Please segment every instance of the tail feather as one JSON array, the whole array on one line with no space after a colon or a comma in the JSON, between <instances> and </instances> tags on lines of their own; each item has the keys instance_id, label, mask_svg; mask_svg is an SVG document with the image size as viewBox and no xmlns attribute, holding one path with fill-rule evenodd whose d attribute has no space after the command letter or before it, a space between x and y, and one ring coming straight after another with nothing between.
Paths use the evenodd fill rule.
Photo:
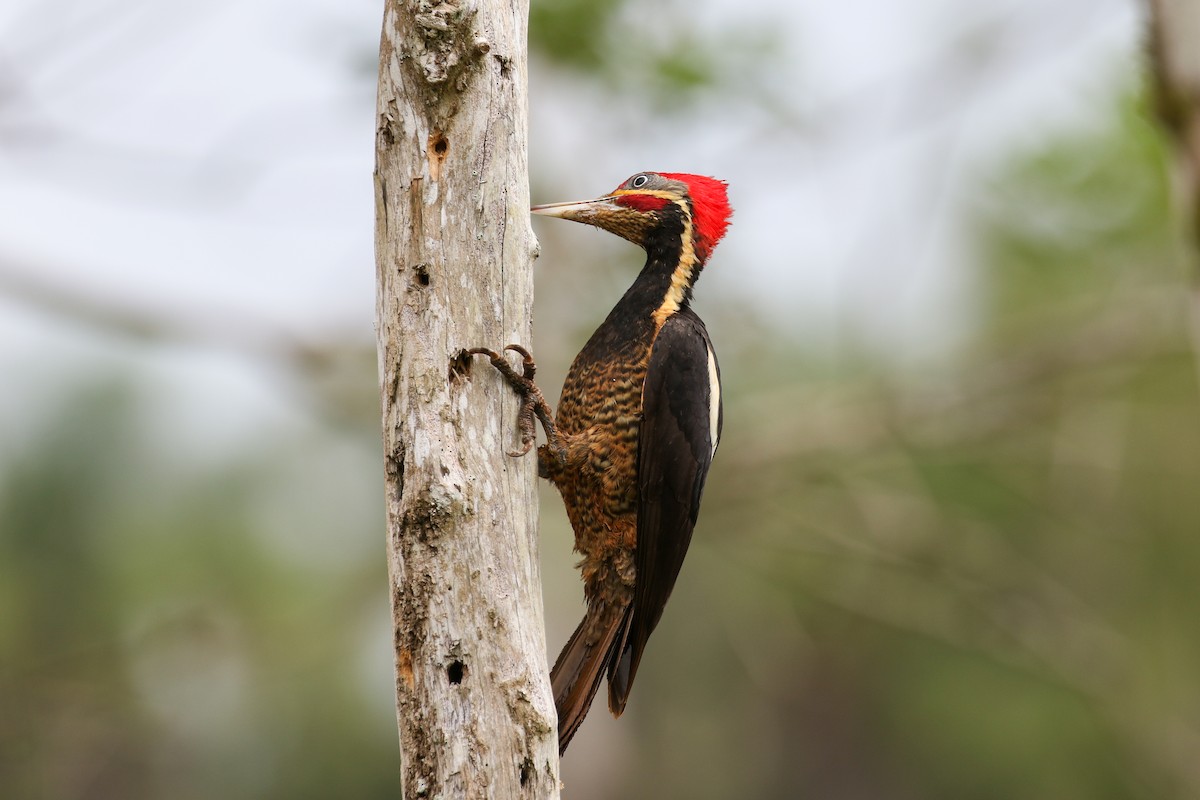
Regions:
<instances>
[{"instance_id":1,"label":"tail feather","mask_svg":"<svg viewBox=\"0 0 1200 800\"><path fill-rule=\"evenodd\" d=\"M642 649L634 647L628 636L630 625L627 625L624 633L609 662L608 669L609 699L609 708L614 717L619 717L623 712L626 705L633 680L640 660Z\"/></svg>"},{"instance_id":2,"label":"tail feather","mask_svg":"<svg viewBox=\"0 0 1200 800\"><path fill-rule=\"evenodd\" d=\"M574 734L583 721L606 672L611 672L611 664L620 654L627 637L632 615L632 604L618 609L590 608L564 647L551 671L551 678L559 724L559 749L562 756Z\"/></svg>"}]
</instances>

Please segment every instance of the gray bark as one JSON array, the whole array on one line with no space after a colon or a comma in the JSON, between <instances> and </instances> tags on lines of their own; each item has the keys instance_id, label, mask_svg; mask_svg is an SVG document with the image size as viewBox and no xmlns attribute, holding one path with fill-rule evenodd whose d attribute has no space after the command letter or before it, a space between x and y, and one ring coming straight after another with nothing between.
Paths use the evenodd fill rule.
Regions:
<instances>
[{"instance_id":1,"label":"gray bark","mask_svg":"<svg viewBox=\"0 0 1200 800\"><path fill-rule=\"evenodd\" d=\"M536 457L510 458L504 453L517 445L515 396L484 359L473 368L464 349L530 343L534 241L528 217L526 54L527 0L387 0L381 41L376 144L377 328L384 446L389 569L395 632L396 691L404 792L407 798L542 798L559 796L556 722L548 680L536 537Z\"/></svg>"}]
</instances>

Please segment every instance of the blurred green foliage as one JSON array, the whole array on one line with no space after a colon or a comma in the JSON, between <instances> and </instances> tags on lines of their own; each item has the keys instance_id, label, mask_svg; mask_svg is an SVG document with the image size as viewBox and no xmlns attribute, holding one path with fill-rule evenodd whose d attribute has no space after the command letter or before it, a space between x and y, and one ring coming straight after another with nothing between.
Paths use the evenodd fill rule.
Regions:
<instances>
[{"instance_id":1,"label":"blurred green foliage","mask_svg":"<svg viewBox=\"0 0 1200 800\"><path fill-rule=\"evenodd\" d=\"M1200 601L1200 401L1196 352L1188 336L1190 288L1171 223L1162 152L1137 102L1125 102L1102 130L1062 138L1021 157L987 187L976 217L984 282L977 339L967 353L940 368L903 373L881 364L866 373L823 375L776 352L753 354L767 339L741 342L742 352L723 352L728 377L753 370L756 392L737 381L727 391L727 436L714 469L689 571L655 644L674 655L675 668L649 668L647 694L669 698L638 718L650 748L640 780L670 763L671 797L1153 798L1194 796L1200 633L1193 616Z\"/></svg>"},{"instance_id":2,"label":"blurred green foliage","mask_svg":"<svg viewBox=\"0 0 1200 800\"><path fill-rule=\"evenodd\" d=\"M600 71L610 56L605 50L604 33L609 30L624 5L624 0L558 0L530 5L529 34L531 49L539 52L553 62L585 71Z\"/></svg>"},{"instance_id":3,"label":"blurred green foliage","mask_svg":"<svg viewBox=\"0 0 1200 800\"><path fill-rule=\"evenodd\" d=\"M1191 798L1200 795L1200 683L1200 492L1200 359L1189 336L1191 291L1171 214L1160 142L1135 95L1116 101L1105 123L1039 145L981 183L973 210L979 287L973 342L938 366L906 369L860 357L853 365L821 362L741 309L704 304L723 357L727 423L692 554L644 664L630 712L616 724L597 708L563 765L568 797L732 798ZM144 425L147 389L134 376L61 386L22 446L4 453L0 486L0 795L27 798L394 798L399 784L392 696L376 421L369 412L260 431L254 451L204 466ZM564 69L609 73L614 53L630 55L612 84L642 73L641 88L715 87L726 78L719 46L686 26L659 40L622 22L625 2L534 3L531 36L541 58ZM576 618L577 593L561 512L548 494L543 535L554 650ZM354 409L371 407L376 376L362 369ZM605 752L605 725L616 725L623 748ZM556 307L556 283L539 286L539 305ZM562 374L567 350L543 374Z\"/></svg>"},{"instance_id":4,"label":"blurred green foliage","mask_svg":"<svg viewBox=\"0 0 1200 800\"><path fill-rule=\"evenodd\" d=\"M529 39L531 52L547 70L566 69L575 77L602 85L625 101L644 102L660 113L685 111L703 100L728 99L731 94L752 92L762 84L762 71L782 46L771 26L758 19L733 29L709 30L701 23L696 5L680 0L650 4L632 4L624 0L547 0L530 4Z\"/></svg>"},{"instance_id":5,"label":"blurred green foliage","mask_svg":"<svg viewBox=\"0 0 1200 800\"><path fill-rule=\"evenodd\" d=\"M260 460L227 463L197 474L168 441L146 441L134 386L106 381L74 391L20 453L8 453L0 493L0 739L0 787L12 798L147 798L395 796L398 761L392 710L377 707L360 686L364 651L388 662L386 574L381 545L361 557L318 566L285 558L265 540L264 507L290 444L275 440ZM342 536L367 538L382 524L380 509L343 508L351 530L315 530L336 549ZM310 467L277 503L296 503L295 490L329 497L328 475ZM345 445L316 437L294 455L319 466L322 455ZM352 446L370 452L371 440L359 438ZM391 683L384 677L378 695L386 698ZM361 461L355 477L371 480Z\"/></svg>"}]
</instances>

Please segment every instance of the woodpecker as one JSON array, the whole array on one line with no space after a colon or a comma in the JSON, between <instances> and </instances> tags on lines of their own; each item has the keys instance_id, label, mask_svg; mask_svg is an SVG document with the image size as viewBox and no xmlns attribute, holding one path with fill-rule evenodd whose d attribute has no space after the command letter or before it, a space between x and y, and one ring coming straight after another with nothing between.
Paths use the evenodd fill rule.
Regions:
<instances>
[{"instance_id":1,"label":"woodpecker","mask_svg":"<svg viewBox=\"0 0 1200 800\"><path fill-rule=\"evenodd\" d=\"M538 448L539 475L552 481L563 497L579 554L587 611L550 671L559 724L559 748L562 755L587 713L603 677L607 674L609 710L618 718L623 712L648 639L656 626L675 583L696 524L703 488L723 426L720 373L709 333L689 304L696 280L727 228L731 213L724 181L690 174L643 172L632 176L613 191L595 200L534 206L531 212L597 226L643 247L648 260L638 276L571 364L555 417L533 379L537 368L529 352L516 344L507 346L524 359L519 373L498 353L478 347L469 353L486 355L523 399L518 419L523 449L509 455L525 455L535 442L535 416L546 432L547 443Z\"/></svg>"}]
</instances>

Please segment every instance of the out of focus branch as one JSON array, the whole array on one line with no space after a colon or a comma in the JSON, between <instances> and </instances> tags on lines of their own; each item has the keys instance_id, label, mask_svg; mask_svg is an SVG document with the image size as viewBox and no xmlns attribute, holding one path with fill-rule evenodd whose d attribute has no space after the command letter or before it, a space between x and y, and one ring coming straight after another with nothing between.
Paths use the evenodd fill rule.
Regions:
<instances>
[{"instance_id":1,"label":"out of focus branch","mask_svg":"<svg viewBox=\"0 0 1200 800\"><path fill-rule=\"evenodd\" d=\"M22 259L0 253L0 296L107 336L147 345L184 346L223 352L263 364L265 371L301 388L288 394L303 401L332 423L373 420L377 407L374 349L369 341L340 336L305 341L281 327L228 309L187 307L183 302L149 305L91 293L63 282L38 276L50 272L41 265L22 263Z\"/></svg>"},{"instance_id":2,"label":"out of focus branch","mask_svg":"<svg viewBox=\"0 0 1200 800\"><path fill-rule=\"evenodd\" d=\"M941 380L925 374L918 383L883 385L841 382L817 387L793 383L763 390L742 401L751 405L748 416L778 420L777 425L754 433L761 438L727 457L741 460L740 469L752 470L785 460L818 464L824 457L861 458L894 446L897 439L924 444L970 444L995 440L1060 410L1054 393L1038 389L1068 375L1107 370L1118 380L1120 367L1187 355L1188 345L1170 322L1178 319L1179 302L1174 292L1150 291L1129 295L1125 307L1071 333L976 367L945 375ZM804 415L789 413L794 408L808 409Z\"/></svg>"},{"instance_id":3,"label":"out of focus branch","mask_svg":"<svg viewBox=\"0 0 1200 800\"><path fill-rule=\"evenodd\" d=\"M1172 139L1175 153L1174 181L1178 198L1188 221L1193 244L1200 247L1200 121L1200 24L1200 0L1148 0L1150 14L1148 44L1148 57L1156 110L1160 121Z\"/></svg>"}]
</instances>

